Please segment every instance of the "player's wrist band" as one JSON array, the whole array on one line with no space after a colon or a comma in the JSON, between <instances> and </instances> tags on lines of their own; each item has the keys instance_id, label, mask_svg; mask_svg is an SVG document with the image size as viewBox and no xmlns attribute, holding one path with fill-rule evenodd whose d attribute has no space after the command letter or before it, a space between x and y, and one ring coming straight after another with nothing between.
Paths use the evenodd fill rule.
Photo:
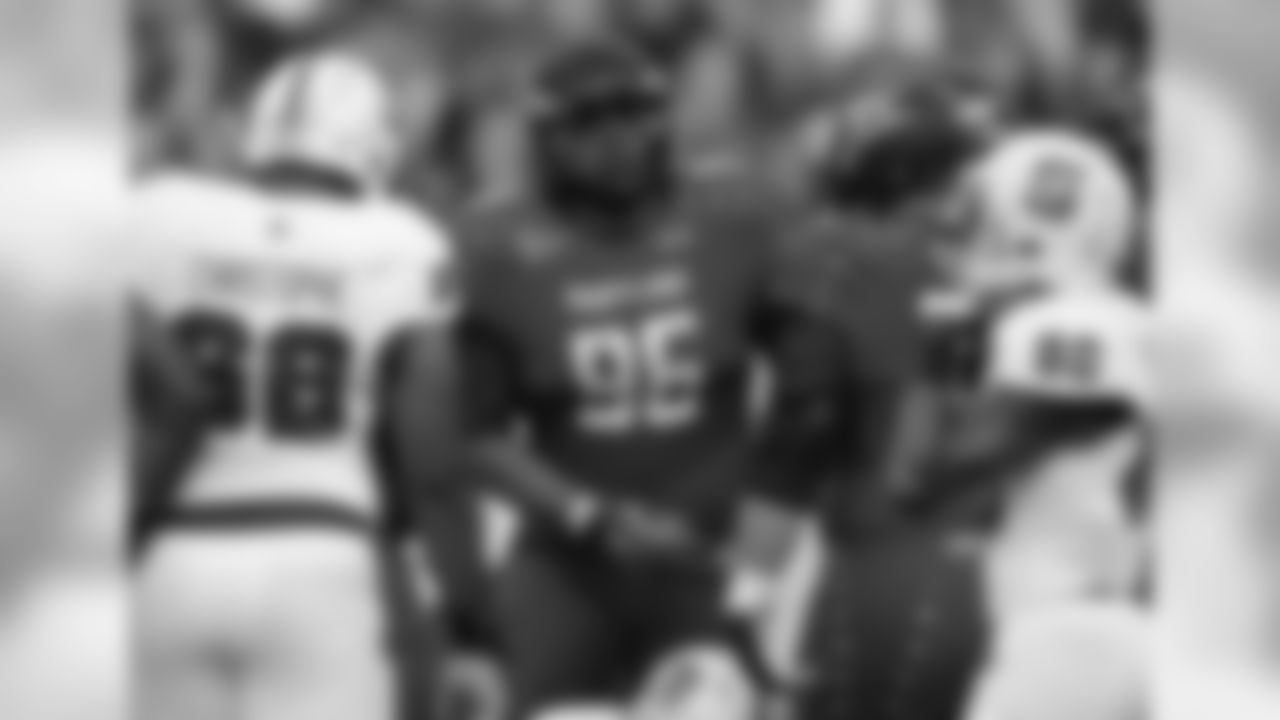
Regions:
<instances>
[{"instance_id":1,"label":"player's wrist band","mask_svg":"<svg viewBox=\"0 0 1280 720\"><path fill-rule=\"evenodd\" d=\"M603 511L602 502L588 495L583 494L572 497L566 505L564 516L566 526L572 534L577 535L588 533L597 522Z\"/></svg>"},{"instance_id":2,"label":"player's wrist band","mask_svg":"<svg viewBox=\"0 0 1280 720\"><path fill-rule=\"evenodd\" d=\"M772 585L771 580L766 574L752 570L739 568L729 574L723 598L725 610L733 616L750 617L761 611L768 602Z\"/></svg>"}]
</instances>

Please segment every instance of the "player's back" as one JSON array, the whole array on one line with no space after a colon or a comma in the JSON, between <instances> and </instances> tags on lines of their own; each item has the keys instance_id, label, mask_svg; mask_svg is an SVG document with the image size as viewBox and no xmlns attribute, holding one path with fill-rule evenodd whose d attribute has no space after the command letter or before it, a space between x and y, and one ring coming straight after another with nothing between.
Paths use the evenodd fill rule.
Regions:
<instances>
[{"instance_id":1,"label":"player's back","mask_svg":"<svg viewBox=\"0 0 1280 720\"><path fill-rule=\"evenodd\" d=\"M200 179L168 178L143 191L139 232L146 233L147 273L140 280L144 297L170 326L207 386L213 429L202 458L180 495L179 506L305 502L327 504L377 517L380 500L368 468L368 434L375 415L385 356L402 328L431 311L426 290L432 269L446 256L443 242L411 211L387 202L354 200Z\"/></svg>"},{"instance_id":2,"label":"player's back","mask_svg":"<svg viewBox=\"0 0 1280 720\"><path fill-rule=\"evenodd\" d=\"M1062 395L1069 397L1108 397L1137 404L1145 398L1148 380L1141 364L1139 348L1149 316L1141 301L1125 292L1103 288L1083 288L1076 290L1063 290L1013 308L1001 319L994 338L992 381L1004 385L1020 385L1038 393Z\"/></svg>"},{"instance_id":3,"label":"player's back","mask_svg":"<svg viewBox=\"0 0 1280 720\"><path fill-rule=\"evenodd\" d=\"M1100 431L1058 444L1031 467L1008 500L995 553L996 572L1005 605L1078 597L1077 593L1122 592L1131 589L1138 567L1126 485L1139 470L1143 444L1139 417L1146 402L1148 379L1141 348L1148 316L1140 301L1118 290L1092 289L1060 292L1013 309L996 326L987 382L994 388L1118 419L1098 427Z\"/></svg>"}]
</instances>

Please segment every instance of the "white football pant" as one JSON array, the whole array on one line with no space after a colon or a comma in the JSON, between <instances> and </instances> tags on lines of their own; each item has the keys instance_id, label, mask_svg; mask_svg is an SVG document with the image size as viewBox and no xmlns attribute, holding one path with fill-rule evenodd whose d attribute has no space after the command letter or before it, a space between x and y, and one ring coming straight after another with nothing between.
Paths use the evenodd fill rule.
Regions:
<instances>
[{"instance_id":1,"label":"white football pant","mask_svg":"<svg viewBox=\"0 0 1280 720\"><path fill-rule=\"evenodd\" d=\"M998 635L993 659L980 680L966 716L967 720L1143 720L1150 717L1148 698L1152 689L1149 634L1146 617L1136 608L1120 602L1097 602L1029 612L1005 622Z\"/></svg>"},{"instance_id":2,"label":"white football pant","mask_svg":"<svg viewBox=\"0 0 1280 720\"><path fill-rule=\"evenodd\" d=\"M385 613L378 560L372 543L356 535L325 529L284 529L264 532L176 533L160 538L140 571L135 590L138 720L392 720L394 707L392 663L386 643Z\"/></svg>"}]
</instances>

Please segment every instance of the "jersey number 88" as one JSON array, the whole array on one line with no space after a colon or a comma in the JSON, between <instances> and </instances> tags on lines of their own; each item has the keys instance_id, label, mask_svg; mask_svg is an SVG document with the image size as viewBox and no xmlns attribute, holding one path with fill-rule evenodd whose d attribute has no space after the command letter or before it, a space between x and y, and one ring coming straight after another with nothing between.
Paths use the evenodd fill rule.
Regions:
<instances>
[{"instance_id":1,"label":"jersey number 88","mask_svg":"<svg viewBox=\"0 0 1280 720\"><path fill-rule=\"evenodd\" d=\"M265 360L262 424L269 433L282 438L309 439L335 432L341 427L344 417L343 397L350 360L349 346L341 333L321 325L285 325L265 338L254 338L234 318L213 312L199 311L186 315L175 324L176 338L201 375L209 396L211 418L217 428L224 430L240 428L250 421L250 375L247 371L255 353L261 351Z\"/></svg>"}]
</instances>

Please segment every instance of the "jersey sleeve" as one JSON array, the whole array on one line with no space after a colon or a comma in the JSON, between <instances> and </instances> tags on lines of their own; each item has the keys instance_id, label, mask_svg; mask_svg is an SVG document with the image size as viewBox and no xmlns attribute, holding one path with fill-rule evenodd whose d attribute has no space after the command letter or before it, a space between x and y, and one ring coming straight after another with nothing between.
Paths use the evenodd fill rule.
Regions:
<instances>
[{"instance_id":1,"label":"jersey sleeve","mask_svg":"<svg viewBox=\"0 0 1280 720\"><path fill-rule=\"evenodd\" d=\"M505 224L490 217L474 218L467 224L463 252L463 281L467 303L456 326L458 348L462 357L466 418L470 431L482 435L503 430L520 414L522 390L519 353L511 332L512 322L509 311L513 301L509 294L511 280L502 233L508 229Z\"/></svg>"},{"instance_id":2,"label":"jersey sleeve","mask_svg":"<svg viewBox=\"0 0 1280 720\"><path fill-rule=\"evenodd\" d=\"M1073 304L1060 301L1015 312L1000 323L996 330L988 380L989 387L1052 400L1075 401L1121 401L1133 405L1143 406L1148 395L1148 379L1141 353L1142 321L1135 304Z\"/></svg>"}]
</instances>

